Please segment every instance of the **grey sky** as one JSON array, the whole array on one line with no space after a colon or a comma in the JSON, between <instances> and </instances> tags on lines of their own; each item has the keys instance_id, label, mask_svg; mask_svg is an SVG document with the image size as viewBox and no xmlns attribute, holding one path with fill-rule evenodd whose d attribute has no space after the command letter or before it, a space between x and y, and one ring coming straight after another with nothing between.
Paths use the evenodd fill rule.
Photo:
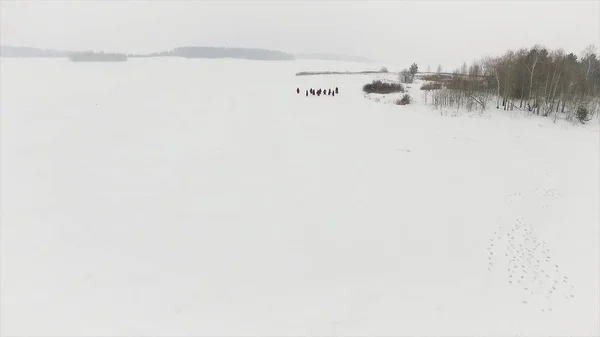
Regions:
<instances>
[{"instance_id":1,"label":"grey sky","mask_svg":"<svg viewBox=\"0 0 600 337\"><path fill-rule=\"evenodd\" d=\"M160 51L183 45L200 45L265 48L293 52L319 52L357 55L402 64L416 61L424 70L429 63L434 70L440 62L444 67L456 67L465 61L539 43L551 48L560 48L578 53L589 44L600 44L600 1L325 1L316 2L300 1L187 1L165 0L131 1L104 0L58 1L8 1L2 0L0 11L0 42L4 45L23 45L48 48L138 52Z\"/></svg>"}]
</instances>

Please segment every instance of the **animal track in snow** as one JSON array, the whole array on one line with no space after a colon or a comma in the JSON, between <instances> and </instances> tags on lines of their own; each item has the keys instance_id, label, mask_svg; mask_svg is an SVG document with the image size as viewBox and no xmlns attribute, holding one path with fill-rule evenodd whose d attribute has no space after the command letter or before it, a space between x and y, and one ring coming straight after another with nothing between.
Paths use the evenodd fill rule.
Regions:
<instances>
[{"instance_id":1,"label":"animal track in snow","mask_svg":"<svg viewBox=\"0 0 600 337\"><path fill-rule=\"evenodd\" d=\"M553 199L558 199L562 196L560 192L557 190L553 188L549 188L551 189L542 189L544 190L536 189L534 190L535 192L538 196L549 197Z\"/></svg>"},{"instance_id":2,"label":"animal track in snow","mask_svg":"<svg viewBox=\"0 0 600 337\"><path fill-rule=\"evenodd\" d=\"M542 311L549 312L562 301L570 300L575 297L575 287L569 283L568 277L562 273L559 265L552 260L552 256L546 242L539 239L532 225L526 222L523 217L517 217L513 226L504 233L498 228L491 239L488 249L488 270L491 272L495 270L494 265L501 265L499 271L506 270L506 281L510 287L521 293L523 303L539 306Z\"/></svg>"},{"instance_id":3,"label":"animal track in snow","mask_svg":"<svg viewBox=\"0 0 600 337\"><path fill-rule=\"evenodd\" d=\"M542 202L541 208L547 208L550 206L543 201L547 198L555 200L561 199L562 195L558 190L553 188L543 189L538 188L534 188L524 192L519 192L513 193L507 196L508 202L513 203L518 203L523 201L527 198L531 198L531 193L538 197L534 202Z\"/></svg>"}]
</instances>

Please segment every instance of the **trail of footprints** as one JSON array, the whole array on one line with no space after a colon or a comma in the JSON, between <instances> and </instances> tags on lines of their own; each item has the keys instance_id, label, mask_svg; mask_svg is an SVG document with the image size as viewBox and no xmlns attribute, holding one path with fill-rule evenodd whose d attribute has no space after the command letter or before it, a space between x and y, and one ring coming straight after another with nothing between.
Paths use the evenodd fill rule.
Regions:
<instances>
[{"instance_id":1,"label":"trail of footprints","mask_svg":"<svg viewBox=\"0 0 600 337\"><path fill-rule=\"evenodd\" d=\"M540 197L544 197L549 198L556 200L562 197L561 193L557 190L552 188L550 189L540 189L536 188L525 192L519 192L508 195L509 201L513 203L517 202L521 202L528 194L532 193Z\"/></svg>"},{"instance_id":2,"label":"trail of footprints","mask_svg":"<svg viewBox=\"0 0 600 337\"><path fill-rule=\"evenodd\" d=\"M545 242L538 239L531 224L527 224L522 217L517 217L515 225L509 230L502 233L500 225L491 239L488 248L488 270L491 271L499 265L497 258L505 261L500 268L505 268L507 284L522 293L522 304L539 304L541 311L548 312L553 311L554 305L561 301L567 301L575 298L575 288L570 282L568 277L561 272L559 265L552 261L552 255Z\"/></svg>"}]
</instances>

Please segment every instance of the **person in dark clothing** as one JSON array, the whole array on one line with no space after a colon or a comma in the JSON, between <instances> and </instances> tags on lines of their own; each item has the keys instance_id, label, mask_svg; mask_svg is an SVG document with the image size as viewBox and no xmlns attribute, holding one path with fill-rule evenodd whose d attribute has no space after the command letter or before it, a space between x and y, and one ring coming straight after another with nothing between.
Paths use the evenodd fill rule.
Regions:
<instances>
[{"instance_id":1,"label":"person in dark clothing","mask_svg":"<svg viewBox=\"0 0 600 337\"><path fill-rule=\"evenodd\" d=\"M320 88L317 92L317 96L320 96L321 94L321 90Z\"/></svg>"},{"instance_id":2,"label":"person in dark clothing","mask_svg":"<svg viewBox=\"0 0 600 337\"><path fill-rule=\"evenodd\" d=\"M332 96L335 97L335 92L336 91L332 92Z\"/></svg>"},{"instance_id":3,"label":"person in dark clothing","mask_svg":"<svg viewBox=\"0 0 600 337\"><path fill-rule=\"evenodd\" d=\"M338 88L337 86L335 89L335 93L338 94L339 93Z\"/></svg>"},{"instance_id":4,"label":"person in dark clothing","mask_svg":"<svg viewBox=\"0 0 600 337\"><path fill-rule=\"evenodd\" d=\"M328 95L331 95L332 90L330 89L328 89Z\"/></svg>"},{"instance_id":5,"label":"person in dark clothing","mask_svg":"<svg viewBox=\"0 0 600 337\"><path fill-rule=\"evenodd\" d=\"M297 94L299 94L300 90L301 89L297 88Z\"/></svg>"},{"instance_id":6,"label":"person in dark clothing","mask_svg":"<svg viewBox=\"0 0 600 337\"><path fill-rule=\"evenodd\" d=\"M306 90L306 95L308 98L308 90Z\"/></svg>"}]
</instances>

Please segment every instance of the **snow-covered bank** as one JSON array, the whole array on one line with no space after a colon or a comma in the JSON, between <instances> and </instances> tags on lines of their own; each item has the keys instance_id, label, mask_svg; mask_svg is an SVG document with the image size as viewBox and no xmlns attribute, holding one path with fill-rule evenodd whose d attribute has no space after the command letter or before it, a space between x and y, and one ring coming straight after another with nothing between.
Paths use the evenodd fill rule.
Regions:
<instances>
[{"instance_id":1,"label":"snow-covered bank","mask_svg":"<svg viewBox=\"0 0 600 337\"><path fill-rule=\"evenodd\" d=\"M219 60L131 60L125 64L77 64L54 60L0 60L0 103L1 303L1 332L5 335L279 335L529 335L600 335L600 213L600 146L597 124L565 129L547 119L529 119L508 115L445 117L421 103L417 84L412 86L415 104L399 106L366 100L361 90L368 76L293 76L304 69L361 70L366 67L295 61L284 63ZM338 96L304 97L307 87L341 88Z\"/></svg>"}]
</instances>

